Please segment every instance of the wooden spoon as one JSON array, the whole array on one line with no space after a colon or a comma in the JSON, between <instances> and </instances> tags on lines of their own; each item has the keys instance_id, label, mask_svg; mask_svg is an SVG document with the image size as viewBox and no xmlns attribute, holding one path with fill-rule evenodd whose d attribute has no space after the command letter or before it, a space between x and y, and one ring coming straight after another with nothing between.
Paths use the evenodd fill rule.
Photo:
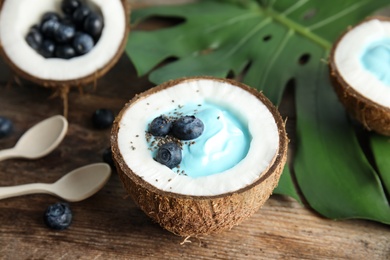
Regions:
<instances>
[{"instance_id":1,"label":"wooden spoon","mask_svg":"<svg viewBox=\"0 0 390 260\"><path fill-rule=\"evenodd\" d=\"M75 169L62 177L54 183L50 184L42 183L36 183L5 187L0 187L0 199L3 199L23 195L41 193L54 195L70 202L75 202L83 200L91 196L101 189L109 179L111 173L111 169L109 165L105 163L95 163Z\"/></svg>"},{"instance_id":2,"label":"wooden spoon","mask_svg":"<svg viewBox=\"0 0 390 260\"><path fill-rule=\"evenodd\" d=\"M21 137L13 148L6 149L0 151L0 161L7 159L14 158L21 158L34 159L42 157L48 154L58 146L65 136L68 128L68 123L65 117L58 115L44 120L35 125L26 132Z\"/></svg>"}]
</instances>

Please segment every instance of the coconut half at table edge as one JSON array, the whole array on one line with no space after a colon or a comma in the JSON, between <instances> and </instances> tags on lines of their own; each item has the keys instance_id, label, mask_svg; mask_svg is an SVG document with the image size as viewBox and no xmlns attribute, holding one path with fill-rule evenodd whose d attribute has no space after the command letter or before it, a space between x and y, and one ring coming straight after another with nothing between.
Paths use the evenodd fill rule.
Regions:
<instances>
[{"instance_id":1,"label":"coconut half at table edge","mask_svg":"<svg viewBox=\"0 0 390 260\"><path fill-rule=\"evenodd\" d=\"M192 77L169 81L136 96L126 104L115 120L112 130L111 139L112 152L117 171L124 187L138 206L150 217L164 228L177 235L185 237L211 234L230 229L252 215L263 205L277 185L287 158L288 140L285 129L285 124L276 108L264 95L256 90L241 83L232 80L209 77ZM230 85L250 95L265 107L270 112L275 123L276 134L278 138L275 153L267 166L261 169L254 181L237 189L212 195L188 195L184 192L177 193L157 187L145 178L141 172L135 172L125 160L127 151L121 151L118 139L119 132L124 125L121 121L125 113L138 103L165 90L174 89L180 84L200 80L208 80ZM240 162L243 167L235 166L228 172L235 174L237 179L244 170L250 172L254 169L250 166L260 164L262 158L250 158L251 149L245 158ZM161 165L156 167L169 176L173 172L168 167ZM224 173L214 175L217 182L223 181ZM155 164L151 160L149 164ZM161 182L165 176L161 176ZM185 181L184 178L178 181Z\"/></svg>"},{"instance_id":2,"label":"coconut half at table edge","mask_svg":"<svg viewBox=\"0 0 390 260\"><path fill-rule=\"evenodd\" d=\"M35 24L39 23L41 15L48 11L53 11L60 12L60 0L0 0L0 54L15 74L20 77L44 87L50 88L54 90L54 96L59 95L63 101L63 113L66 117L68 113L68 93L71 87L76 87L81 88L89 84L96 84L97 80L108 72L117 62L123 53L130 29L129 16L130 18L130 6L126 0L113 0L109 1L99 0L87 0L86 2L93 5L102 13L104 21L104 28L101 36L92 50L87 54L67 60L56 58L45 59L29 46L24 39L28 29ZM18 27L18 31L12 32L8 27ZM19 26L5 26L9 24L13 25L14 21ZM13 14L19 14L18 18ZM17 11L13 11L16 7Z\"/></svg>"},{"instance_id":3,"label":"coconut half at table edge","mask_svg":"<svg viewBox=\"0 0 390 260\"><path fill-rule=\"evenodd\" d=\"M373 38L388 37L390 40L390 17L374 16L366 19L345 31L338 39L332 47L329 60L329 70L332 85L340 101L346 109L349 114L363 125L365 129L376 132L383 135L390 136L390 87L385 85L376 78L368 71L361 67L359 53L354 52L355 48L360 52ZM343 75L343 71L348 69L357 76L355 78L350 75ZM350 60L346 59L347 56L342 59L340 55L350 55ZM386 24L386 30L381 29L382 23ZM354 35L360 35L364 32L364 37L357 37ZM346 43L353 41L348 47ZM343 50L350 53L342 54ZM339 49L341 43L345 45L340 47L343 49ZM349 65L345 65L345 61L348 61ZM340 58L338 63L337 54Z\"/></svg>"}]
</instances>

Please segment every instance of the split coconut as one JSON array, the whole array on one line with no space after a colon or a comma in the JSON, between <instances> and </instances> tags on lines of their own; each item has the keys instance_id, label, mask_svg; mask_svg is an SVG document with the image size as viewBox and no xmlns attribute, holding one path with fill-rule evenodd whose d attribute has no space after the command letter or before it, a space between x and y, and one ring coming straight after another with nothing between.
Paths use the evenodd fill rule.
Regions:
<instances>
[{"instance_id":1,"label":"split coconut","mask_svg":"<svg viewBox=\"0 0 390 260\"><path fill-rule=\"evenodd\" d=\"M101 17L104 26L99 37L94 39L94 46L88 53L68 59L44 57L29 45L25 38L33 26L39 24L45 14L49 12L59 14L66 24L73 15L64 13L62 6L64 0L0 0L0 53L16 75L45 87L50 87L59 92L64 100L64 114L67 110L67 94L70 87L80 87L93 83L111 69L123 53L129 30L129 19L130 9L126 0L82 0L68 1L71 5L75 2L86 6Z\"/></svg>"},{"instance_id":2,"label":"split coconut","mask_svg":"<svg viewBox=\"0 0 390 260\"><path fill-rule=\"evenodd\" d=\"M350 115L361 123L366 129L375 131L380 134L390 136L390 18L386 17L371 17L346 31L338 40L333 47L331 53L329 63L331 79L335 90L340 100Z\"/></svg>"},{"instance_id":3,"label":"split coconut","mask_svg":"<svg viewBox=\"0 0 390 260\"><path fill-rule=\"evenodd\" d=\"M220 232L231 228L256 212L268 199L278 182L286 161L288 141L284 123L278 111L263 94L248 86L232 80L209 77L192 77L169 81L136 96L126 104L117 117L112 128L111 143L114 161L121 180L125 188L137 205L150 217L168 231L181 236L195 236ZM169 131L164 136L151 136L151 122L161 116L174 124L187 116L200 119L204 127L199 137L189 140L182 140L172 135L176 131ZM181 152L181 163L167 167L155 156L165 143L179 143Z\"/></svg>"}]
</instances>

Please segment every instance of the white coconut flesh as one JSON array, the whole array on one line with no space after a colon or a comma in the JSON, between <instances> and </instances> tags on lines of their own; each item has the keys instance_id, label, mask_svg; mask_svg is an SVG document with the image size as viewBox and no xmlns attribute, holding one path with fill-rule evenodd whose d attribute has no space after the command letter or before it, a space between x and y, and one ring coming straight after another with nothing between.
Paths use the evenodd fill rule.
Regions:
<instances>
[{"instance_id":1,"label":"white coconut flesh","mask_svg":"<svg viewBox=\"0 0 390 260\"><path fill-rule=\"evenodd\" d=\"M366 21L347 32L339 41L335 50L333 59L339 73L350 87L368 99L382 106L390 108L390 85L388 82L390 78L390 22L375 19ZM372 64L367 64L366 59Z\"/></svg>"},{"instance_id":2,"label":"white coconut flesh","mask_svg":"<svg viewBox=\"0 0 390 260\"><path fill-rule=\"evenodd\" d=\"M197 79L182 82L174 86L162 90L141 98L132 104L123 114L118 124L119 127L117 141L120 153L128 167L137 175L150 184L160 190L179 194L197 196L210 196L219 195L239 190L253 183L260 178L262 173L266 172L276 159L279 147L279 139L278 128L273 116L266 106L255 96L241 88L225 82L208 79ZM179 174L156 161L151 155L150 147L146 139L148 123L154 118L174 110L179 106L184 106L188 103L201 103L210 102L235 113L246 126L251 136L249 148L246 156L234 166L222 172L211 175L193 178L189 176Z\"/></svg>"},{"instance_id":3,"label":"white coconut flesh","mask_svg":"<svg viewBox=\"0 0 390 260\"><path fill-rule=\"evenodd\" d=\"M122 4L120 0L88 0L89 5L100 11L103 16L104 22L104 26L102 34L93 49L88 53L68 60L57 58L51 58L47 59L39 54L27 44L25 37L32 26L39 23L43 14L49 11L54 11L62 14L60 6L61 0L5 0L0 15L0 42L4 51L9 58L19 69L36 78L40 79L62 81L71 80L85 77L90 75L102 68L108 63L117 52L125 34L126 28L126 15Z\"/></svg>"}]
</instances>

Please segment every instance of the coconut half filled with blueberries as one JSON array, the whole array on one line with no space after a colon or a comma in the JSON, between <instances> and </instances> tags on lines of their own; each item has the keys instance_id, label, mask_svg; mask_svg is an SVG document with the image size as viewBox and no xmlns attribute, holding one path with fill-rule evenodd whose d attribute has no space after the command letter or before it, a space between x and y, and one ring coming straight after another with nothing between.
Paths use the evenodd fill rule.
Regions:
<instances>
[{"instance_id":1,"label":"coconut half filled with blueberries","mask_svg":"<svg viewBox=\"0 0 390 260\"><path fill-rule=\"evenodd\" d=\"M256 90L236 81L210 77L180 78L167 82L138 95L125 105L117 117L112 128L111 142L114 161L120 178L129 194L145 213L164 228L180 236L193 236L218 232L231 228L256 212L268 198L277 184L286 161L288 140L283 120L277 110L265 96Z\"/></svg>"},{"instance_id":2,"label":"coconut half filled with blueberries","mask_svg":"<svg viewBox=\"0 0 390 260\"><path fill-rule=\"evenodd\" d=\"M123 52L127 38L129 11L126 0L0 0L0 52L4 59L19 76L43 86L48 87L68 88L72 86L82 86L93 82L107 72L117 61Z\"/></svg>"}]
</instances>

